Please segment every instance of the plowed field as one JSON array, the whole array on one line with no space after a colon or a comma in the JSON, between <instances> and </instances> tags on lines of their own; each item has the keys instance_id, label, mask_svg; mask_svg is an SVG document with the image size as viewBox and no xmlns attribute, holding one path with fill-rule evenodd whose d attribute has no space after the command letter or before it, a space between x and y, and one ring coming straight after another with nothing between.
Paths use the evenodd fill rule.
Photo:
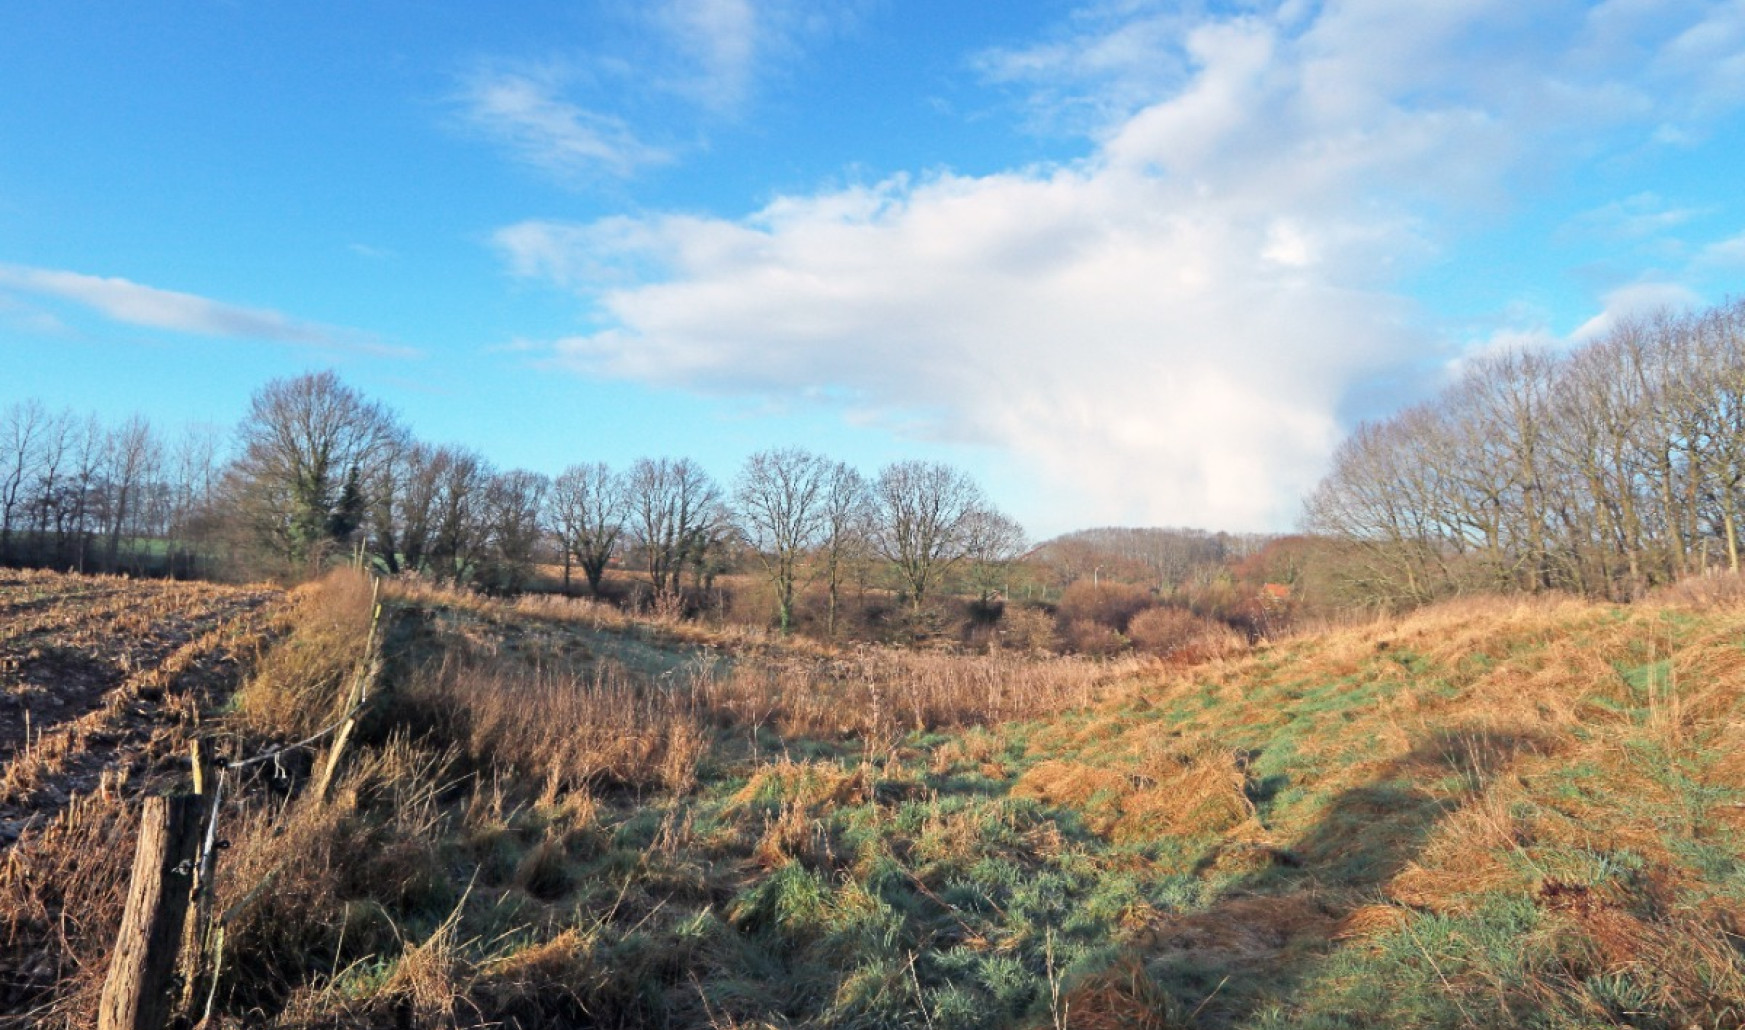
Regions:
<instances>
[{"instance_id":1,"label":"plowed field","mask_svg":"<svg viewBox=\"0 0 1745 1030\"><path fill-rule=\"evenodd\" d=\"M260 647L278 591L274 589L0 570L0 849L10 846L26 829L47 823L75 797L97 790L138 790L143 775L175 764L184 731L235 688L242 668Z\"/></svg>"}]
</instances>

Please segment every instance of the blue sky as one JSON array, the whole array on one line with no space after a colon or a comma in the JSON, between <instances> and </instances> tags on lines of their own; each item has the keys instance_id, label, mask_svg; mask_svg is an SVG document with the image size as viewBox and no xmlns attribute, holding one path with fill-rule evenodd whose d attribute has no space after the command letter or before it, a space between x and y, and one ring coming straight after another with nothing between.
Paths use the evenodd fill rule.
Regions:
<instances>
[{"instance_id":1,"label":"blue sky","mask_svg":"<svg viewBox=\"0 0 1745 1030\"><path fill-rule=\"evenodd\" d=\"M1185 524L1228 529L1287 529L1343 432L1433 391L1462 357L1502 346L1568 347L1634 310L1721 302L1745 279L1745 1L1227 3L689 0L517 4L172 0L151 4L11 0L0 22L0 404L27 397L108 416L233 425L265 380L325 367L400 412L423 439L470 444L499 464L555 472L571 462L689 454L725 480L753 450L800 443L863 466L914 456L962 464L1037 535L1093 524Z\"/></svg>"}]
</instances>

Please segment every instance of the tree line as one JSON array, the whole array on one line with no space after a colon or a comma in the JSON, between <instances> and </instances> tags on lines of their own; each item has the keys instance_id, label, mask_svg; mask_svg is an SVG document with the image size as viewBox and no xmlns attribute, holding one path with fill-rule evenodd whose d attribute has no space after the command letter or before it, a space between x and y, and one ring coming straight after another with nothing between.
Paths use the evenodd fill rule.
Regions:
<instances>
[{"instance_id":1,"label":"tree line","mask_svg":"<svg viewBox=\"0 0 1745 1030\"><path fill-rule=\"evenodd\" d=\"M0 564L50 566L83 571L195 575L201 570L200 541L205 538L221 466L222 434L212 426L196 426L167 438L139 416L111 426L93 415L51 411L35 400L15 402L0 410Z\"/></svg>"},{"instance_id":2,"label":"tree line","mask_svg":"<svg viewBox=\"0 0 1745 1030\"><path fill-rule=\"evenodd\" d=\"M523 469L500 469L470 448L421 442L390 410L324 372L271 381L254 394L227 458L220 433L205 429L166 445L141 418L113 428L23 402L4 409L0 431L0 562L88 569L297 576L340 561L367 562L389 574L409 572L504 594L527 588L539 564L561 565L564 583L602 593L609 565L634 568L653 598L677 599L686 589L708 588L723 571L757 570L769 584L779 625L793 624L798 592L817 582L825 594L827 627L834 632L849 571L876 561L912 608L919 611L948 573L967 572L985 600L998 589L997 574L1026 548L1023 529L995 508L971 477L950 465L919 461L893 462L870 478L844 463L795 447L752 454L729 483L720 483L690 458L645 458L619 470L597 461L574 464L554 477ZM180 568L147 567L143 556L183 555Z\"/></svg>"},{"instance_id":3,"label":"tree line","mask_svg":"<svg viewBox=\"0 0 1745 1030\"><path fill-rule=\"evenodd\" d=\"M1345 542L1341 569L1353 588L1373 598L1409 604L1470 590L1565 590L1615 599L1630 599L1657 585L1706 570L1741 568L1741 484L1745 479L1745 302L1732 302L1706 311L1660 314L1620 322L1587 344L1566 353L1518 350L1472 361L1436 398L1360 428L1339 447L1327 476L1307 503L1306 527Z\"/></svg>"}]
</instances>

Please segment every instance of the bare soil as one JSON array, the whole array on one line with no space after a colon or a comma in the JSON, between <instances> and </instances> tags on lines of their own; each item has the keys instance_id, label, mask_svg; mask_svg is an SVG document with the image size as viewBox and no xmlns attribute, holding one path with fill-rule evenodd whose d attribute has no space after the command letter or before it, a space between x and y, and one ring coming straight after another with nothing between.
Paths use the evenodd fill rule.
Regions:
<instances>
[{"instance_id":1,"label":"bare soil","mask_svg":"<svg viewBox=\"0 0 1745 1030\"><path fill-rule=\"evenodd\" d=\"M262 644L278 589L5 570L0 571L0 849L7 849L27 831L47 824L76 797L98 791L134 793L149 787L152 772L173 769L187 733L204 713L225 701Z\"/></svg>"}]
</instances>

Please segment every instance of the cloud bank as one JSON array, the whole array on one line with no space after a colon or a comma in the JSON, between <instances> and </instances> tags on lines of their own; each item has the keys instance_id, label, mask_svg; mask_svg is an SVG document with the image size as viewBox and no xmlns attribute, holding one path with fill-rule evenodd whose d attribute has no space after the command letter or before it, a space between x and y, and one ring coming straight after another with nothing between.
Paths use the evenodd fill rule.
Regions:
<instances>
[{"instance_id":1,"label":"cloud bank","mask_svg":"<svg viewBox=\"0 0 1745 1030\"><path fill-rule=\"evenodd\" d=\"M1700 130L1705 118L1745 100L1736 70L1745 4L1529 4L1489 0L1429 5L1367 0L1317 6L1290 1L1238 15L1155 13L1133 2L1087 11L1045 46L982 56L984 73L1023 88L1056 125L1069 122L1094 142L1082 162L982 176L894 176L872 185L780 198L743 219L658 214L585 223L522 222L496 236L511 269L588 296L598 329L554 343L557 359L583 373L715 393L829 399L850 416L941 439L986 443L1044 471L1049 487L1034 504L1053 523L1122 521L1271 529L1288 525L1339 436L1341 403L1366 383L1411 377L1448 359L1399 284L1457 240L1462 221L1503 212L1520 182L1579 155Z\"/></svg>"}]
</instances>

